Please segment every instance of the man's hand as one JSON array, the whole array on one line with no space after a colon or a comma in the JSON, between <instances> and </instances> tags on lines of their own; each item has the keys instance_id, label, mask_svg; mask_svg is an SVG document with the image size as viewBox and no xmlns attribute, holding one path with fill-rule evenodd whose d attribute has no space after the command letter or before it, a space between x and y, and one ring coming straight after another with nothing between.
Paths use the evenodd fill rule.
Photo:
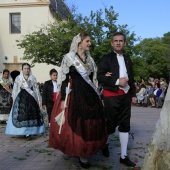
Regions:
<instances>
[{"instance_id":1,"label":"man's hand","mask_svg":"<svg viewBox=\"0 0 170 170\"><path fill-rule=\"evenodd\" d=\"M107 76L111 76L113 74L110 72L108 72L104 75Z\"/></svg>"},{"instance_id":2,"label":"man's hand","mask_svg":"<svg viewBox=\"0 0 170 170\"><path fill-rule=\"evenodd\" d=\"M45 111L46 109L46 105L43 105L42 107Z\"/></svg>"},{"instance_id":3,"label":"man's hand","mask_svg":"<svg viewBox=\"0 0 170 170\"><path fill-rule=\"evenodd\" d=\"M132 97L132 104L136 104L137 102L137 98L136 97Z\"/></svg>"},{"instance_id":4,"label":"man's hand","mask_svg":"<svg viewBox=\"0 0 170 170\"><path fill-rule=\"evenodd\" d=\"M64 109L64 105L65 101L61 101L60 107L62 111L63 110L66 108L67 108L67 105Z\"/></svg>"},{"instance_id":5,"label":"man's hand","mask_svg":"<svg viewBox=\"0 0 170 170\"><path fill-rule=\"evenodd\" d=\"M123 77L119 78L119 85L123 87L127 85L128 83L128 81L126 77Z\"/></svg>"}]
</instances>

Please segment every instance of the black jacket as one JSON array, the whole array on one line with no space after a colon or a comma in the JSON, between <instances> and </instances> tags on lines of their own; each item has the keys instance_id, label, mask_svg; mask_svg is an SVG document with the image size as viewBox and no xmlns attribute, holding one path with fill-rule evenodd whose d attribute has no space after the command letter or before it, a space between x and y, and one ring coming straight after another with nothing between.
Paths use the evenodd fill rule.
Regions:
<instances>
[{"instance_id":1,"label":"black jacket","mask_svg":"<svg viewBox=\"0 0 170 170\"><path fill-rule=\"evenodd\" d=\"M117 80L118 78L119 80L119 66L117 58L117 54L113 52L112 52L108 54L103 56L101 59L98 67L97 78L99 82L103 87L103 89L109 90L112 91L117 91L119 86L117 85L115 85ZM133 72L132 63L130 57L126 56L124 56L124 59L126 67L129 80L128 83L130 87L129 92L131 96L132 97L136 97L135 87L134 76ZM106 76L104 75L108 72L112 72L112 75L110 76Z\"/></svg>"},{"instance_id":2,"label":"black jacket","mask_svg":"<svg viewBox=\"0 0 170 170\"><path fill-rule=\"evenodd\" d=\"M54 102L53 101L53 84L52 80L48 80L50 81L47 81L44 83L42 97L42 105L46 105L48 107L53 107Z\"/></svg>"}]
</instances>

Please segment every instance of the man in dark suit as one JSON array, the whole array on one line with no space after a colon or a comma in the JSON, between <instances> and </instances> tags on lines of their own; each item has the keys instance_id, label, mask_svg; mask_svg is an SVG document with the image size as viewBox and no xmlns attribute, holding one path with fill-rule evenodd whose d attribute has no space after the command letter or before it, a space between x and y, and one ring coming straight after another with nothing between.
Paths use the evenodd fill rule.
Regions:
<instances>
[{"instance_id":1,"label":"man in dark suit","mask_svg":"<svg viewBox=\"0 0 170 170\"><path fill-rule=\"evenodd\" d=\"M108 54L103 56L99 64L98 69L97 78L99 82L103 87L103 93L105 109L106 113L107 123L108 134L114 133L117 126L118 126L120 143L121 145L121 151L120 162L128 166L133 167L136 165L132 162L127 155L127 151L128 139L130 128L131 107L131 103L136 103L137 99L136 98L135 85L132 65L130 57L124 55L123 50L126 45L126 36L122 33L118 32L113 35L111 44L114 51ZM102 151L105 156L109 158L109 151L107 145Z\"/></svg>"},{"instance_id":2,"label":"man in dark suit","mask_svg":"<svg viewBox=\"0 0 170 170\"><path fill-rule=\"evenodd\" d=\"M50 70L50 76L51 80L49 80L44 83L42 97L42 106L44 110L47 110L48 116L49 125L50 127L50 122L51 114L55 100L56 100L56 96L58 91L57 86L57 79L58 73L55 69L51 69L53 70Z\"/></svg>"}]
</instances>

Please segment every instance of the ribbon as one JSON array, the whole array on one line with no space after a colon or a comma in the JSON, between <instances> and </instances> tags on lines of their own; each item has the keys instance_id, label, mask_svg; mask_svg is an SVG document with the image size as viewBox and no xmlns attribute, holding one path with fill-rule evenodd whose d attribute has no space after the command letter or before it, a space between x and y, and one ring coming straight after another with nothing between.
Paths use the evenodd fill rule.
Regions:
<instances>
[{"instance_id":1,"label":"ribbon","mask_svg":"<svg viewBox=\"0 0 170 170\"><path fill-rule=\"evenodd\" d=\"M89 76L85 68L81 63L75 55L74 61L71 57L72 56L69 56L71 60L73 60L74 65L77 71L82 77L95 91L99 96L101 95L98 89L93 83L89 77Z\"/></svg>"}]
</instances>

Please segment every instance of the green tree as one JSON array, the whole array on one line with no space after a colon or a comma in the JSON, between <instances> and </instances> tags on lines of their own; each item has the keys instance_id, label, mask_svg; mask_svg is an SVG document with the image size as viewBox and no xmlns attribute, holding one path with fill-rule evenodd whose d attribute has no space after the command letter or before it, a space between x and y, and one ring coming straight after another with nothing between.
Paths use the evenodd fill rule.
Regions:
<instances>
[{"instance_id":1,"label":"green tree","mask_svg":"<svg viewBox=\"0 0 170 170\"><path fill-rule=\"evenodd\" d=\"M170 67L170 61L169 44L166 44L163 39L164 38L150 38L142 40L139 44L136 45L134 49L136 57L133 59L135 66L135 71L136 69L135 76L141 75L139 76L147 77L151 76L155 78L158 78L167 74L167 71ZM138 65L136 64L140 64L139 65L140 70L137 69ZM135 63L136 61L135 60L139 61L136 63Z\"/></svg>"},{"instance_id":2,"label":"green tree","mask_svg":"<svg viewBox=\"0 0 170 170\"><path fill-rule=\"evenodd\" d=\"M142 79L147 80L149 76L147 66L148 66L147 64L142 57L134 56L131 58L132 60L134 72L134 78L136 82L141 82Z\"/></svg>"},{"instance_id":3,"label":"green tree","mask_svg":"<svg viewBox=\"0 0 170 170\"><path fill-rule=\"evenodd\" d=\"M134 42L138 39L134 36L136 36L134 32L130 32L127 25L117 25L116 23L118 19L118 13L115 12L112 6L108 9L105 9L104 12L100 9L95 12L91 11L90 17L84 17L80 14L75 14L70 16L63 22L60 17L57 16L57 20L56 22L42 28L40 30L24 36L22 40L18 40L18 47L24 49L23 59L27 60L31 60L33 64L36 63L43 63L54 64L59 66L64 54L66 54L69 50L70 45L73 37L80 32L86 32L90 34L92 38L92 43L91 54L93 58L94 58L96 62L105 54L111 51L112 49L110 44L112 35L115 31L120 31L126 34L128 43L125 51L128 55L132 55L133 53Z\"/></svg>"},{"instance_id":4,"label":"green tree","mask_svg":"<svg viewBox=\"0 0 170 170\"><path fill-rule=\"evenodd\" d=\"M166 33L165 33L162 39L164 40L162 41L166 44L169 44L170 46L170 32Z\"/></svg>"}]
</instances>

